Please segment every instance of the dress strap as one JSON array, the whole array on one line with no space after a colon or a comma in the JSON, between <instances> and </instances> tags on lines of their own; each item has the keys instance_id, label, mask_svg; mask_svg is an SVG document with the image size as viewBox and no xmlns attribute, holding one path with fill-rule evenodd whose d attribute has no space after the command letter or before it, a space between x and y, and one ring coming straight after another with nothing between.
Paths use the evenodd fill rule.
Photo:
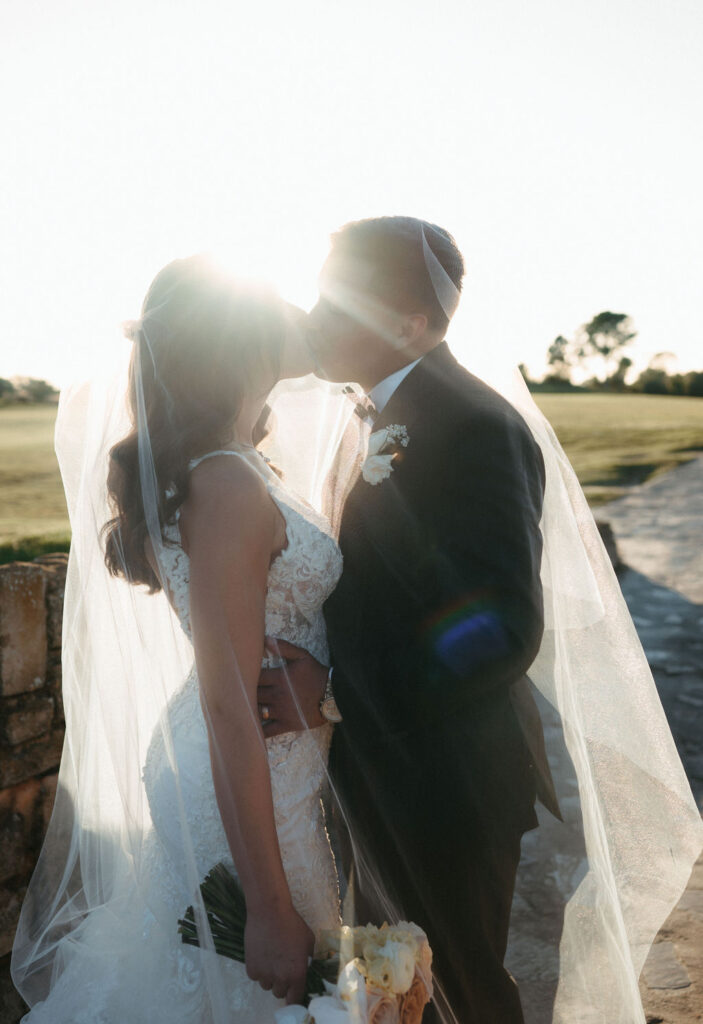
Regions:
<instances>
[{"instance_id":1,"label":"dress strap","mask_svg":"<svg viewBox=\"0 0 703 1024\"><path fill-rule=\"evenodd\" d=\"M221 450L216 450L196 458L189 461L189 470L193 470L196 466L206 459L218 455L234 455L246 459L246 452L240 452L229 449L225 449Z\"/></svg>"}]
</instances>

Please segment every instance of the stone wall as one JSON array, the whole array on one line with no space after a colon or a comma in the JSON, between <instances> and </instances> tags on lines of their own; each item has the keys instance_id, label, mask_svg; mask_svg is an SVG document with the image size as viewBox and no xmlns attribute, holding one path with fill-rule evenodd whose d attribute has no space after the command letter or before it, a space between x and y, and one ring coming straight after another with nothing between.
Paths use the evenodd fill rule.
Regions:
<instances>
[{"instance_id":1,"label":"stone wall","mask_svg":"<svg viewBox=\"0 0 703 1024\"><path fill-rule=\"evenodd\" d=\"M14 1024L22 1013L22 1003L9 981L9 956L22 902L47 826L55 795L64 728L61 692L61 640L63 597L66 573L67 554L41 556L34 562L0 566L0 1024Z\"/></svg>"}]
</instances>

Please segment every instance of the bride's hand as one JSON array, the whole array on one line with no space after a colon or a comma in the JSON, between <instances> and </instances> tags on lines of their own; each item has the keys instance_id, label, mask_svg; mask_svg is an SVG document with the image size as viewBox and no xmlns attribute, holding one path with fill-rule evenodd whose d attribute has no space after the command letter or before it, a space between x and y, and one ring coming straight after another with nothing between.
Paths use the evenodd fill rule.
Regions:
<instances>
[{"instance_id":1,"label":"bride's hand","mask_svg":"<svg viewBox=\"0 0 703 1024\"><path fill-rule=\"evenodd\" d=\"M272 991L274 996L285 1000L288 1005L302 1003L309 960L314 950L314 934L290 903L284 910L249 913L245 930L245 958L247 974L251 980L258 981L263 989Z\"/></svg>"}]
</instances>

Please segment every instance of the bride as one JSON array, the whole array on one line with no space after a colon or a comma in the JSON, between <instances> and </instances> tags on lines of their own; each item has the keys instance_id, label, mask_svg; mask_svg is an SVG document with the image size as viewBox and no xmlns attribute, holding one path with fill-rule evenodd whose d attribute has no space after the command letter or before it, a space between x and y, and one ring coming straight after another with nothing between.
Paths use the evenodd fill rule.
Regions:
<instances>
[{"instance_id":1,"label":"bride","mask_svg":"<svg viewBox=\"0 0 703 1024\"><path fill-rule=\"evenodd\" d=\"M79 577L68 581L67 609L76 591L83 591L68 628L65 655L73 649L78 663L66 665L68 741L51 833L64 832L66 864L56 864L56 843L46 843L23 913L14 957L15 978L33 1007L25 1022L270 1021L282 1003L301 1003L314 932L339 925L339 888L320 801L332 726L328 724L264 739L255 693L262 665L273 664L265 637L277 637L305 650L323 665L329 662L322 608L343 569L340 551L325 520L290 491L254 446L256 426L270 390L281 377L298 377L312 370L303 340L303 314L272 296L247 290L214 271L201 256L171 262L154 279L143 304L142 318L126 327L133 345L127 392L132 418L125 436L111 446L106 494L96 503L95 523L82 520L87 501L73 504L74 568ZM197 903L199 883L212 866L223 861L236 871L247 899L246 966L180 943L178 921L189 904ZM71 700L71 682L99 663L91 628L100 601L110 601L115 636L104 636L100 679ZM94 563L89 574L92 525L99 525L101 508L113 511L102 532L106 567L115 578L111 587ZM184 683L175 666L185 663L180 640L164 618L165 595L195 656ZM71 502L71 470L65 453L62 468ZM48 883L59 875L58 892L47 906ZM144 801L132 766L142 764ZM117 671L104 676L112 652ZM103 577L102 591L96 588L95 573ZM97 448L92 460L99 481Z\"/></svg>"}]
</instances>

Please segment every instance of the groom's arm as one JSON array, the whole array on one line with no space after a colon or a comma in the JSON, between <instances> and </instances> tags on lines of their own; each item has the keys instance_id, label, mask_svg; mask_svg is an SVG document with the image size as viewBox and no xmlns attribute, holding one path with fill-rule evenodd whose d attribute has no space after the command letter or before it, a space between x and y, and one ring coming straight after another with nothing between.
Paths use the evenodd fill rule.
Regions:
<instances>
[{"instance_id":1,"label":"groom's arm","mask_svg":"<svg viewBox=\"0 0 703 1024\"><path fill-rule=\"evenodd\" d=\"M257 699L264 735L269 738L285 733L299 731L324 725L326 721L321 712L321 702L325 694L328 676L328 667L320 663L307 651L280 639L267 638L266 646L273 653L279 656L286 664L282 667L261 669L257 691Z\"/></svg>"},{"instance_id":2,"label":"groom's arm","mask_svg":"<svg viewBox=\"0 0 703 1024\"><path fill-rule=\"evenodd\" d=\"M455 431L441 458L428 459L418 512L428 543L417 572L425 595L424 620L418 624L415 642L396 654L407 661L408 672L421 665L422 689L431 702L463 704L498 686L510 686L527 671L539 650L543 629L543 609L540 573L543 540L539 528L544 490L544 465L541 452L525 424L513 418L485 414L471 419Z\"/></svg>"}]
</instances>

